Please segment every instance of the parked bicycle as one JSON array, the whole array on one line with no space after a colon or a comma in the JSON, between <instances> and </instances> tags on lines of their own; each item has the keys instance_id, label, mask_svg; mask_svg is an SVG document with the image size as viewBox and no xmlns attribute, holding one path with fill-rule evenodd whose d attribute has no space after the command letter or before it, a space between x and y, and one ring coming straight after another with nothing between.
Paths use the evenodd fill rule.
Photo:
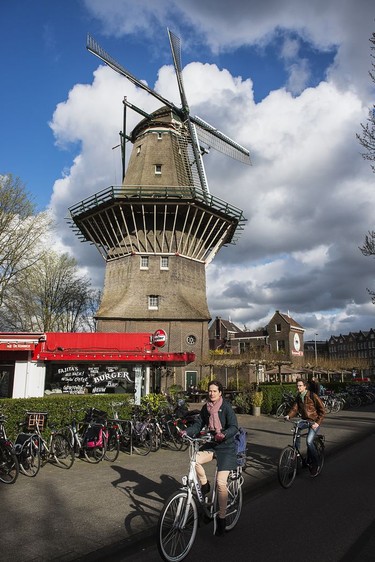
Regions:
<instances>
[{"instance_id":1,"label":"parked bicycle","mask_svg":"<svg viewBox=\"0 0 375 562\"><path fill-rule=\"evenodd\" d=\"M18 459L20 472L26 476L31 477L35 477L39 472L41 465L41 459L39 443L39 435L24 421L18 424L21 428L26 430L17 435L14 445L14 449Z\"/></svg>"},{"instance_id":2,"label":"parked bicycle","mask_svg":"<svg viewBox=\"0 0 375 562\"><path fill-rule=\"evenodd\" d=\"M82 423L77 420L76 415L79 410L74 411L70 405L70 410L73 416L71 422L64 428L63 433L67 438L76 456L85 458L89 463L99 463L104 457L106 450L106 440L104 436L105 423L95 421L95 413L93 408L89 409L86 413L85 419Z\"/></svg>"},{"instance_id":3,"label":"parked bicycle","mask_svg":"<svg viewBox=\"0 0 375 562\"><path fill-rule=\"evenodd\" d=\"M133 412L132 418L128 420L119 419L118 412L114 408L114 420L118 425L116 430L118 434L119 444L120 449L131 454L134 452L140 455L145 456L149 454L152 448L153 434L153 429L151 424L146 420L141 419L137 411Z\"/></svg>"},{"instance_id":4,"label":"parked bicycle","mask_svg":"<svg viewBox=\"0 0 375 562\"><path fill-rule=\"evenodd\" d=\"M48 418L48 413L27 412L28 422L29 427L34 426L36 435L39 437L39 448L42 466L48 462L55 464L60 467L67 469L71 468L74 462L75 458L74 450L68 438L50 424L51 431L48 440L43 437L42 432L46 427Z\"/></svg>"},{"instance_id":5,"label":"parked bicycle","mask_svg":"<svg viewBox=\"0 0 375 562\"><path fill-rule=\"evenodd\" d=\"M6 419L4 415L0 415L0 481L7 484L12 484L17 480L19 473L19 465L17 456L15 452L13 443L7 436L5 428L5 423Z\"/></svg>"},{"instance_id":6,"label":"parked bicycle","mask_svg":"<svg viewBox=\"0 0 375 562\"><path fill-rule=\"evenodd\" d=\"M318 476L323 468L324 462L325 439L323 434L319 434L315 436L314 443L317 454L317 460L310 459L308 452L304 456L297 444L297 442L308 433L308 428L305 432L300 426L307 421L300 419L290 419L294 426L292 430L293 434L292 443L282 450L278 462L278 480L282 487L289 488L294 482L298 469L302 467L308 467L313 477Z\"/></svg>"},{"instance_id":7,"label":"parked bicycle","mask_svg":"<svg viewBox=\"0 0 375 562\"><path fill-rule=\"evenodd\" d=\"M189 444L189 454L190 458L188 474L182 478L182 488L171 495L165 503L160 515L157 528L157 545L161 557L168 562L179 562L185 558L193 546L198 526L198 514L200 513L205 519L214 521L214 535L216 531L216 517L219 511L217 485L217 467L215 472L214 483L211 497L203 497L195 466L197 453L201 445L212 440L211 434L206 434L197 438L185 437ZM238 521L241 513L243 497L242 492L243 477L242 472L242 464L239 464L236 470L231 471L228 478L228 501L226 513L226 530L228 531L234 528Z\"/></svg>"},{"instance_id":8,"label":"parked bicycle","mask_svg":"<svg viewBox=\"0 0 375 562\"><path fill-rule=\"evenodd\" d=\"M295 396L289 391L282 393L282 402L278 407L276 411L275 416L277 418L283 418L289 412L295 401Z\"/></svg>"},{"instance_id":9,"label":"parked bicycle","mask_svg":"<svg viewBox=\"0 0 375 562\"><path fill-rule=\"evenodd\" d=\"M158 416L151 416L146 419L151 424L152 430L152 451L157 451L164 445L172 450L187 450L188 445L182 438L180 434L181 430L186 429L186 425L182 419L177 417L171 413L165 413Z\"/></svg>"}]
</instances>

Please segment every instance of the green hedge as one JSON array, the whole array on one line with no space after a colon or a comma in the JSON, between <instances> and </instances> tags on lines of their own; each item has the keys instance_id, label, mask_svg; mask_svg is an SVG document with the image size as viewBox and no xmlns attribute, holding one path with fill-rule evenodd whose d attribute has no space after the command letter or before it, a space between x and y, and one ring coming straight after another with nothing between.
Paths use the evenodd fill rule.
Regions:
<instances>
[{"instance_id":1,"label":"green hedge","mask_svg":"<svg viewBox=\"0 0 375 562\"><path fill-rule=\"evenodd\" d=\"M58 427L62 427L71 421L72 415L71 416L70 406L77 411L76 416L77 420L82 421L86 410L92 407L106 411L111 418L113 414L112 404L121 404L121 406L116 406L120 419L129 419L131 416L134 396L126 394L118 395L74 395L56 394L39 398L15 399L1 399L0 404L0 414L4 414L6 418L5 426L8 436L13 440L20 431L19 422L25 421L25 411L40 412L48 412L48 420ZM48 427L45 435L48 436Z\"/></svg>"}]
</instances>

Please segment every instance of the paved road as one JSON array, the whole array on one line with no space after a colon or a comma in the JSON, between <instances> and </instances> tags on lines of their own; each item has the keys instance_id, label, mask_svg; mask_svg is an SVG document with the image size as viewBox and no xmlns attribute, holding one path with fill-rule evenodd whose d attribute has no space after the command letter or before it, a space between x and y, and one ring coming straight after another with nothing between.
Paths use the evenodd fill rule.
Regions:
<instances>
[{"instance_id":1,"label":"paved road","mask_svg":"<svg viewBox=\"0 0 375 562\"><path fill-rule=\"evenodd\" d=\"M0 559L4 562L38 562L110 559L109 555L119 549L131 549L132 544L140 540L145 541L153 534L160 510L165 500L180 484L180 478L187 470L187 453L162 450L144 457L122 454L116 463L103 462L93 466L79 459L68 472L47 464L35 478L20 477L14 486L0 485L1 508L0 513L0 526L2 537ZM248 464L245 473L245 490L252 493L276 480L276 465L280 449L290 442L290 424L279 421L270 416L253 417L240 415L239 423L248 429L249 453ZM355 411L350 410L326 417L324 428L328 455L362 436L374 433L375 405Z\"/></svg>"},{"instance_id":2,"label":"paved road","mask_svg":"<svg viewBox=\"0 0 375 562\"><path fill-rule=\"evenodd\" d=\"M285 491L275 482L256 494L248 492L239 522L234 530L222 537L212 537L213 523L200 526L194 545L185 560L189 562L212 559L216 562L226 562L230 560L255 560L259 562L282 562L299 559L305 562L364 562L375 560L375 491L373 469L375 462L375 433L362 440L349 446L327 459L322 473L317 479L310 479L308 470L302 470L291 488ZM132 552L124 551L106 559L106 562L150 562L160 559L155 543L149 546L140 545Z\"/></svg>"}]
</instances>

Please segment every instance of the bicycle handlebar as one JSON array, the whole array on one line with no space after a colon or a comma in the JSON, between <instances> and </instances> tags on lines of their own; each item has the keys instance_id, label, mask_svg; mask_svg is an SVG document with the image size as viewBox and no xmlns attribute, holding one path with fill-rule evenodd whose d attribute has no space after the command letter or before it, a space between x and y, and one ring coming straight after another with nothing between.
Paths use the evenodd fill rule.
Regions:
<instances>
[{"instance_id":1,"label":"bicycle handlebar","mask_svg":"<svg viewBox=\"0 0 375 562\"><path fill-rule=\"evenodd\" d=\"M293 425L297 425L302 422L308 423L311 427L316 422L308 420L301 418L292 418L286 419L288 418L284 417L284 422L289 421L289 422L295 424Z\"/></svg>"},{"instance_id":2,"label":"bicycle handlebar","mask_svg":"<svg viewBox=\"0 0 375 562\"><path fill-rule=\"evenodd\" d=\"M213 435L211 434L204 434L197 437L191 437L186 434L184 434L183 437L183 439L185 439L191 443L205 443L209 442L213 440Z\"/></svg>"}]
</instances>

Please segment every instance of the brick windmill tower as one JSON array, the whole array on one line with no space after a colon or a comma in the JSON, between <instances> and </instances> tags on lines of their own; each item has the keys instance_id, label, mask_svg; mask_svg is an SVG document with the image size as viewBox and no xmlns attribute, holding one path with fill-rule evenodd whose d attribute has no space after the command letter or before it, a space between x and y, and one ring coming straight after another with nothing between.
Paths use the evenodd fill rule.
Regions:
<instances>
[{"instance_id":1,"label":"brick windmill tower","mask_svg":"<svg viewBox=\"0 0 375 562\"><path fill-rule=\"evenodd\" d=\"M144 117L130 134L122 133L123 183L117 187L112 186L77 204L69 209L73 228L83 240L94 244L106 262L105 281L101 303L96 315L98 331L115 332L141 332L162 329L167 333L167 350L176 352L189 350L196 354L196 362L174 374L173 382L187 386L194 385L204 373L200 360L208 355L208 322L210 318L206 296L206 267L222 246L234 242L245 221L242 211L209 193L202 157L211 147L250 165L249 151L198 117L190 115L183 84L179 37L168 31L182 107L176 106L140 81L115 61L89 36L87 48L113 69L160 101L161 108L150 114L124 100L124 130L126 126L126 111L129 107ZM133 145L127 169L125 174L125 144L129 140ZM161 382L155 379L155 387Z\"/></svg>"}]
</instances>

